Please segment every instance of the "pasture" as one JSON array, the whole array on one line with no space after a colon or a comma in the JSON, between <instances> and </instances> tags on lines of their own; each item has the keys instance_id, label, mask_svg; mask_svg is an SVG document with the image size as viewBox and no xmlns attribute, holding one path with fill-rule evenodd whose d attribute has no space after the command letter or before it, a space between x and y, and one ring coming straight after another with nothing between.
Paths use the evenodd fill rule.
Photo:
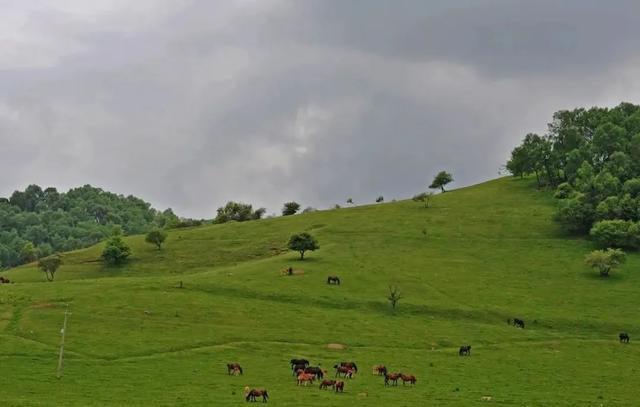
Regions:
<instances>
[{"instance_id":1,"label":"pasture","mask_svg":"<svg viewBox=\"0 0 640 407\"><path fill-rule=\"evenodd\" d=\"M0 406L181 405L223 406L244 405L243 387L267 388L273 406L443 406L482 405L627 406L637 404L640 357L638 316L640 309L640 257L632 255L621 269L605 280L583 265L583 256L593 248L590 242L565 235L551 220L555 205L550 193L534 190L531 181L505 178L435 196L430 209L410 200L325 211L287 217L171 231L164 249L159 252L140 236L127 238L134 252L129 264L111 269L99 263L100 246L67 254L52 284L32 265L2 273L15 284L0 284ZM345 379L344 393L321 390L317 386L297 386L288 363L293 357L303 357L333 374L333 364L354 360L360 369L353 379ZM284 250L289 235L306 230L318 238L321 248L298 261L299 254ZM384 387L384 378L372 375L372 366L382 363L390 370L416 375L416 386ZM70 310L63 379L55 378L60 331L67 303ZM397 286L403 297L394 313L386 299L389 284ZM227 375L226 362L239 362L245 371L242 376ZM506 323L515 317L527 321L525 330ZM630 344L619 344L618 333L625 331L631 336ZM461 345L472 345L472 356L458 356ZM280 271L290 266L302 272L286 277ZM327 284L327 276L339 276L341 284ZM346 344L346 349L329 349L328 344Z\"/></svg>"}]
</instances>

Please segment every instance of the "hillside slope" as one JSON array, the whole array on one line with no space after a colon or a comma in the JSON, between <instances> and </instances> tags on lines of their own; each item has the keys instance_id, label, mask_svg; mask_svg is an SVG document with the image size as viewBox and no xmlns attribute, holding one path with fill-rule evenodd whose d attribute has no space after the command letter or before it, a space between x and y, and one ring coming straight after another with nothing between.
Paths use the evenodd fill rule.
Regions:
<instances>
[{"instance_id":1,"label":"hillside slope","mask_svg":"<svg viewBox=\"0 0 640 407\"><path fill-rule=\"evenodd\" d=\"M640 353L633 341L640 333L636 326L640 290L639 259L635 256L613 277L604 280L583 267L583 257L591 248L591 243L564 235L551 219L555 207L548 193L536 191L528 180L501 179L437 196L429 209L409 200L236 224L226 224L171 232L165 250L158 252L138 237L129 238L135 256L127 266L107 270L97 261L101 247L68 253L55 283L46 283L34 267L23 267L4 274L18 283L0 286L0 374L3 379L2 400L11 405L241 405L244 385L269 388L272 404L280 406L309 405L474 405L485 395L503 405L633 405L639 394L634 380ZM362 371L347 383L344 395L318 391L318 387L296 387L287 362L298 355L329 369L340 360L356 360ZM309 231L317 237L322 248L300 263L295 253L281 252L290 233ZM382 378L370 375L371 365L384 362L391 370L417 374L416 387L384 388ZM64 379L55 379L57 348L65 304L71 305ZM388 285L397 285L404 296L394 314L385 299ZM225 362L239 361L246 371L243 377L227 376ZM525 330L509 327L505 321L516 316L528 322ZM459 345L473 346L473 357L463 359L456 354ZM283 278L278 271L290 265L305 273ZM630 332L632 344L619 345L616 335L623 330ZM328 286L325 277L339 274L343 285ZM347 350L328 350L328 343L346 344Z\"/></svg>"}]
</instances>

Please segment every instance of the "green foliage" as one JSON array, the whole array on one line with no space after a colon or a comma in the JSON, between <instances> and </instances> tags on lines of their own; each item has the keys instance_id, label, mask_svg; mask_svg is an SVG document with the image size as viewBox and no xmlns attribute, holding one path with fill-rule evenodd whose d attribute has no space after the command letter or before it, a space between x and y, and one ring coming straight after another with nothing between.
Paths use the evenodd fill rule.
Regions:
<instances>
[{"instance_id":1,"label":"green foliage","mask_svg":"<svg viewBox=\"0 0 640 407\"><path fill-rule=\"evenodd\" d=\"M314 251L320 248L316 239L308 233L304 232L303 233L292 235L289 240L288 244L288 248L291 250L298 251L300 254L300 260L304 260L304 255L306 251Z\"/></svg>"},{"instance_id":2,"label":"green foliage","mask_svg":"<svg viewBox=\"0 0 640 407\"><path fill-rule=\"evenodd\" d=\"M423 203L425 208L428 208L431 200L434 195L433 192L423 192L412 197L412 200L416 202L421 202Z\"/></svg>"},{"instance_id":3,"label":"green foliage","mask_svg":"<svg viewBox=\"0 0 640 407\"><path fill-rule=\"evenodd\" d=\"M145 233L156 226L168 228L178 227L180 223L188 220L181 220L169 208L163 212L157 211L141 199L131 196L117 195L89 185L72 189L65 193L60 193L54 188L43 189L36 185L30 185L23 191L15 191L9 199L0 199L0 266L11 267L48 256L55 252L68 251L93 245L107 237L114 226L119 225L126 234L134 234Z\"/></svg>"},{"instance_id":4,"label":"green foliage","mask_svg":"<svg viewBox=\"0 0 640 407\"><path fill-rule=\"evenodd\" d=\"M167 238L168 235L167 232L161 229L155 229L149 232L148 232L145 238L145 241L156 246L158 250L161 250L163 244Z\"/></svg>"},{"instance_id":5,"label":"green foliage","mask_svg":"<svg viewBox=\"0 0 640 407\"><path fill-rule=\"evenodd\" d=\"M252 205L238 202L229 201L225 206L217 209L217 215L213 222L219 224L231 221L243 222L245 221L261 219L266 211L264 208L260 208L254 211Z\"/></svg>"},{"instance_id":6,"label":"green foliage","mask_svg":"<svg viewBox=\"0 0 640 407\"><path fill-rule=\"evenodd\" d=\"M436 189L440 188L442 192L445 192L444 186L445 186L454 180L452 175L449 173L445 171L440 171L434 178L434 179L429 188Z\"/></svg>"},{"instance_id":7,"label":"green foliage","mask_svg":"<svg viewBox=\"0 0 640 407\"><path fill-rule=\"evenodd\" d=\"M26 242L28 243L25 243L20 252L20 259L21 263L29 263L35 261L37 258L37 254L35 246L30 242Z\"/></svg>"},{"instance_id":8,"label":"green foliage","mask_svg":"<svg viewBox=\"0 0 640 407\"><path fill-rule=\"evenodd\" d=\"M623 220L636 222L640 220L640 206L638 200L640 193L640 106L627 103L622 103L614 108L600 108L565 110L554 113L547 136L541 137L535 134L527 134L520 145L514 148L507 166L514 176L535 175L539 187L546 185L557 187L555 197L562 200L556 217L568 231L584 233L590 230L594 222L605 220ZM595 238L603 244L613 239L616 246L625 247L637 246L625 240L618 226L614 235L611 225L606 224L594 229Z\"/></svg>"},{"instance_id":9,"label":"green foliage","mask_svg":"<svg viewBox=\"0 0 640 407\"><path fill-rule=\"evenodd\" d=\"M608 277L611 271L621 265L626 261L626 255L622 250L609 248L605 250L596 250L588 254L585 258L585 264L590 267L598 270L601 276Z\"/></svg>"},{"instance_id":10,"label":"green foliage","mask_svg":"<svg viewBox=\"0 0 640 407\"><path fill-rule=\"evenodd\" d=\"M53 281L56 272L61 265L62 261L61 256L56 255L42 258L38 261L38 267L44 272L46 277L48 281Z\"/></svg>"},{"instance_id":11,"label":"green foliage","mask_svg":"<svg viewBox=\"0 0 640 407\"><path fill-rule=\"evenodd\" d=\"M629 238L629 229L633 222L621 220L603 220L594 224L590 231L591 238L601 247L615 247L619 248L624 247L630 247L631 241Z\"/></svg>"},{"instance_id":12,"label":"green foliage","mask_svg":"<svg viewBox=\"0 0 640 407\"><path fill-rule=\"evenodd\" d=\"M587 200L584 194L576 194L575 196L569 199L564 199L559 202L558 210L554 218L559 222L569 231L575 233L585 233L589 231L595 218L596 214L592 204Z\"/></svg>"},{"instance_id":13,"label":"green foliage","mask_svg":"<svg viewBox=\"0 0 640 407\"><path fill-rule=\"evenodd\" d=\"M299 210L301 205L296 202L285 202L282 211L282 215L284 216L288 216L296 214Z\"/></svg>"},{"instance_id":14,"label":"green foliage","mask_svg":"<svg viewBox=\"0 0 640 407\"><path fill-rule=\"evenodd\" d=\"M124 263L130 255L131 251L128 245L124 241L121 236L116 234L107 240L103 251L101 256L104 262L111 265L115 265Z\"/></svg>"}]
</instances>

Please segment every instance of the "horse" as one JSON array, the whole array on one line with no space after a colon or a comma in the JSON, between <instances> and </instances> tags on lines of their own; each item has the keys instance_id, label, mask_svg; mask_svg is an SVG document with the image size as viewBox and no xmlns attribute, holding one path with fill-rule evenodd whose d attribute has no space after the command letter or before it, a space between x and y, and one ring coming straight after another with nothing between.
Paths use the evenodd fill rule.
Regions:
<instances>
[{"instance_id":1,"label":"horse","mask_svg":"<svg viewBox=\"0 0 640 407\"><path fill-rule=\"evenodd\" d=\"M323 380L320 384L320 389L328 389L328 387L335 387L336 381L334 380Z\"/></svg>"},{"instance_id":2,"label":"horse","mask_svg":"<svg viewBox=\"0 0 640 407\"><path fill-rule=\"evenodd\" d=\"M341 366L335 365L334 367L336 370L336 377L339 377L340 374L343 374L345 378L352 378L355 371L353 368L345 366Z\"/></svg>"},{"instance_id":3,"label":"horse","mask_svg":"<svg viewBox=\"0 0 640 407\"><path fill-rule=\"evenodd\" d=\"M263 403L267 402L269 397L266 389L251 389L250 391L249 387L245 387L245 398L248 403L250 401L255 402L257 397L262 397L263 399Z\"/></svg>"},{"instance_id":4,"label":"horse","mask_svg":"<svg viewBox=\"0 0 640 407\"><path fill-rule=\"evenodd\" d=\"M335 392L341 392L341 394L344 390L344 382L342 381L337 381L335 384L334 388Z\"/></svg>"},{"instance_id":5,"label":"horse","mask_svg":"<svg viewBox=\"0 0 640 407\"><path fill-rule=\"evenodd\" d=\"M298 370L293 368L296 365L305 365L304 367L308 366L311 363L306 359L291 359L290 364L293 371Z\"/></svg>"},{"instance_id":6,"label":"horse","mask_svg":"<svg viewBox=\"0 0 640 407\"><path fill-rule=\"evenodd\" d=\"M459 350L459 356L471 356L471 346L469 345L464 345L466 346L461 346Z\"/></svg>"},{"instance_id":7,"label":"horse","mask_svg":"<svg viewBox=\"0 0 640 407\"><path fill-rule=\"evenodd\" d=\"M300 373L297 377L297 385L299 386L303 383L306 387L310 382L312 385L315 378L315 374L306 373Z\"/></svg>"},{"instance_id":8,"label":"horse","mask_svg":"<svg viewBox=\"0 0 640 407\"><path fill-rule=\"evenodd\" d=\"M377 365L373 367L373 370L372 374L375 375L381 376L387 373L387 368L383 365Z\"/></svg>"},{"instance_id":9,"label":"horse","mask_svg":"<svg viewBox=\"0 0 640 407\"><path fill-rule=\"evenodd\" d=\"M10 280L6 278L5 278L2 276L0 276L0 284L9 284L10 282Z\"/></svg>"},{"instance_id":10,"label":"horse","mask_svg":"<svg viewBox=\"0 0 640 407\"><path fill-rule=\"evenodd\" d=\"M299 370L300 370L304 371L307 367L307 365L303 364L298 364L293 366L292 371L293 375L296 375Z\"/></svg>"},{"instance_id":11,"label":"horse","mask_svg":"<svg viewBox=\"0 0 640 407\"><path fill-rule=\"evenodd\" d=\"M628 334L624 332L623 332L619 334L619 339L621 343L629 343L630 338Z\"/></svg>"},{"instance_id":12,"label":"horse","mask_svg":"<svg viewBox=\"0 0 640 407\"><path fill-rule=\"evenodd\" d=\"M358 370L358 369L355 362L342 362L341 361L340 366L352 368L356 373Z\"/></svg>"},{"instance_id":13,"label":"horse","mask_svg":"<svg viewBox=\"0 0 640 407\"><path fill-rule=\"evenodd\" d=\"M324 378L324 374L323 370L319 367L314 367L308 366L310 367L305 368L303 372L308 374L312 374L316 376L317 378L322 379Z\"/></svg>"},{"instance_id":14,"label":"horse","mask_svg":"<svg viewBox=\"0 0 640 407\"><path fill-rule=\"evenodd\" d=\"M329 276L327 279L327 284L335 284L340 285L340 278L337 276Z\"/></svg>"},{"instance_id":15,"label":"horse","mask_svg":"<svg viewBox=\"0 0 640 407\"><path fill-rule=\"evenodd\" d=\"M518 319L519 318L514 318L513 321L513 326L524 329L525 328L525 324L524 320ZM511 323L509 319L508 322L509 323Z\"/></svg>"},{"instance_id":16,"label":"horse","mask_svg":"<svg viewBox=\"0 0 640 407\"><path fill-rule=\"evenodd\" d=\"M410 382L414 386L417 380L415 376L413 375L406 375L401 373L400 376L401 380L403 381L403 385L405 385L406 382Z\"/></svg>"},{"instance_id":17,"label":"horse","mask_svg":"<svg viewBox=\"0 0 640 407\"><path fill-rule=\"evenodd\" d=\"M387 386L391 384L388 382L393 382L393 386L397 386L397 382L399 378L400 380L401 374L401 373L388 373L384 375L385 379L385 383L384 381L385 386Z\"/></svg>"},{"instance_id":18,"label":"horse","mask_svg":"<svg viewBox=\"0 0 640 407\"><path fill-rule=\"evenodd\" d=\"M227 363L228 375L230 375L233 373L235 376L238 371L241 376L243 373L243 371L241 367L238 363Z\"/></svg>"}]
</instances>

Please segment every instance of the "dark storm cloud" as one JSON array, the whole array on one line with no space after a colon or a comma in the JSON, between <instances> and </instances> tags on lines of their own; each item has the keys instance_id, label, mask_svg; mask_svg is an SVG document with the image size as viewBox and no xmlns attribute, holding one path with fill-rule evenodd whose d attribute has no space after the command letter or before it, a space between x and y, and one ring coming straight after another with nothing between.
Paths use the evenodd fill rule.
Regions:
<instances>
[{"instance_id":1,"label":"dark storm cloud","mask_svg":"<svg viewBox=\"0 0 640 407\"><path fill-rule=\"evenodd\" d=\"M0 194L33 182L65 188L89 182L119 192L139 195L160 207L170 206L183 215L212 217L217 206L230 199L243 200L277 211L283 201L294 199L306 205L325 207L352 197L357 202L370 202L378 196L403 198L423 189L437 170L452 170L459 186L494 177L512 147L527 131L543 131L552 111L577 105L614 104L622 100L637 101L640 89L636 81L640 27L633 20L640 10L636 2L556 1L519 2L513 1L235 1L129 2L115 1L88 1L0 3L0 35L6 45L0 51Z\"/></svg>"}]
</instances>

